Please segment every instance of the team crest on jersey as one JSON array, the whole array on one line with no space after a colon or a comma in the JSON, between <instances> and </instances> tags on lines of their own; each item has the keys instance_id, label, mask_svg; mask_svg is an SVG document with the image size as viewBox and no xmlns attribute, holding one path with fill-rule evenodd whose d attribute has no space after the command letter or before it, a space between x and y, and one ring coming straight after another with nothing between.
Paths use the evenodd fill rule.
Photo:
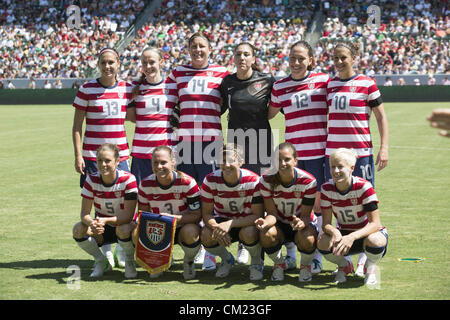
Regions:
<instances>
[{"instance_id":1,"label":"team crest on jersey","mask_svg":"<svg viewBox=\"0 0 450 320\"><path fill-rule=\"evenodd\" d=\"M180 194L178 193L174 193L173 195L176 200L179 200L180 198Z\"/></svg>"},{"instance_id":2,"label":"team crest on jersey","mask_svg":"<svg viewBox=\"0 0 450 320\"><path fill-rule=\"evenodd\" d=\"M355 93L357 88L355 86L351 86L350 89L350 91L354 93L354 91Z\"/></svg>"},{"instance_id":3,"label":"team crest on jersey","mask_svg":"<svg viewBox=\"0 0 450 320\"><path fill-rule=\"evenodd\" d=\"M350 200L353 206L354 204L354 206L357 205L357 199L355 198L351 198Z\"/></svg>"},{"instance_id":4,"label":"team crest on jersey","mask_svg":"<svg viewBox=\"0 0 450 320\"><path fill-rule=\"evenodd\" d=\"M115 192L114 193L115 197L117 198L121 197L122 193L121 191L117 191Z\"/></svg>"},{"instance_id":5,"label":"team crest on jersey","mask_svg":"<svg viewBox=\"0 0 450 320\"><path fill-rule=\"evenodd\" d=\"M308 86L309 89L311 90L315 88L315 83L309 83Z\"/></svg>"},{"instance_id":6,"label":"team crest on jersey","mask_svg":"<svg viewBox=\"0 0 450 320\"><path fill-rule=\"evenodd\" d=\"M299 191L298 191L294 192L295 199L296 198L300 198L301 196L301 192Z\"/></svg>"},{"instance_id":7,"label":"team crest on jersey","mask_svg":"<svg viewBox=\"0 0 450 320\"><path fill-rule=\"evenodd\" d=\"M213 72L212 71L208 71L207 74L210 78L211 77L213 76Z\"/></svg>"},{"instance_id":8,"label":"team crest on jersey","mask_svg":"<svg viewBox=\"0 0 450 320\"><path fill-rule=\"evenodd\" d=\"M123 99L124 97L124 93L123 92L119 92L118 95L119 99Z\"/></svg>"},{"instance_id":9,"label":"team crest on jersey","mask_svg":"<svg viewBox=\"0 0 450 320\"><path fill-rule=\"evenodd\" d=\"M256 90L260 90L262 88L262 84L258 82L259 83L255 83L254 85L254 89Z\"/></svg>"},{"instance_id":10,"label":"team crest on jersey","mask_svg":"<svg viewBox=\"0 0 450 320\"><path fill-rule=\"evenodd\" d=\"M246 192L244 191L246 190L242 190L238 191L238 193L240 197L244 197Z\"/></svg>"},{"instance_id":11,"label":"team crest on jersey","mask_svg":"<svg viewBox=\"0 0 450 320\"><path fill-rule=\"evenodd\" d=\"M147 221L146 228L146 234L148 239L155 245L156 245L161 242L164 238L165 230L165 224L161 222L157 221Z\"/></svg>"}]
</instances>

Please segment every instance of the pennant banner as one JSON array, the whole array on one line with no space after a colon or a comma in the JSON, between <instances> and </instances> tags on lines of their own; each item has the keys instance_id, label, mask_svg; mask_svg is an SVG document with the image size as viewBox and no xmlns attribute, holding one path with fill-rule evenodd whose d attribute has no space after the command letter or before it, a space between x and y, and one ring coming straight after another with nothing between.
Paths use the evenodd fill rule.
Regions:
<instances>
[{"instance_id":1,"label":"pennant banner","mask_svg":"<svg viewBox=\"0 0 450 320\"><path fill-rule=\"evenodd\" d=\"M153 274L165 271L169 269L171 264L172 255L174 240L176 229L176 218L164 216L144 211L140 211L139 214L138 227L137 225L139 237L137 243L135 254L136 254L136 262L151 274Z\"/></svg>"}]
</instances>

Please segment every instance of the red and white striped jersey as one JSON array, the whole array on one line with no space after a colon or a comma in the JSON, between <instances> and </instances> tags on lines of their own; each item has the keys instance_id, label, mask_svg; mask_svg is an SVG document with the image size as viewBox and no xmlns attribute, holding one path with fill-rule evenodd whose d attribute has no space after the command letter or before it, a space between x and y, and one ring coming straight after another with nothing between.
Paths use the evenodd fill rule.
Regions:
<instances>
[{"instance_id":1,"label":"red and white striped jersey","mask_svg":"<svg viewBox=\"0 0 450 320\"><path fill-rule=\"evenodd\" d=\"M285 135L285 140L293 144L297 151L299 160L310 160L324 157L327 137L327 114L328 110L326 98L327 94L327 85L329 81L329 75L321 73L309 73L305 78L298 80L291 79L291 76L281 79L274 83L271 96L271 106L277 108L283 108L286 128Z\"/></svg>"},{"instance_id":2,"label":"red and white striped jersey","mask_svg":"<svg viewBox=\"0 0 450 320\"><path fill-rule=\"evenodd\" d=\"M166 79L158 84L150 84L145 81L139 87L139 95L135 98L136 110L136 125L131 156L143 159L151 159L154 148L160 145L165 145L169 146L173 145L172 138L172 129L169 122L175 106L178 100L175 83Z\"/></svg>"},{"instance_id":3,"label":"red and white striped jersey","mask_svg":"<svg viewBox=\"0 0 450 320\"><path fill-rule=\"evenodd\" d=\"M284 223L291 223L293 215L300 216L302 203L304 199L309 199L314 205L315 196L317 189L317 183L315 178L307 172L298 168L294 168L294 178L290 185L286 186L282 184L278 185L274 188L271 185L268 180L269 176L263 175L260 179L260 190L262 197L273 199L274 202L277 209L277 214L276 219ZM314 214L311 212L311 220L314 221Z\"/></svg>"},{"instance_id":4,"label":"red and white striped jersey","mask_svg":"<svg viewBox=\"0 0 450 320\"><path fill-rule=\"evenodd\" d=\"M174 179L173 183L170 186L166 187L161 186L157 181L156 175L153 174L143 179L140 183L139 188L138 201L139 205L147 205L150 207L150 211L156 214L165 213L176 215L182 215L187 214L191 211L198 210L201 208L199 188L194 178L184 173L177 172L173 171Z\"/></svg>"},{"instance_id":5,"label":"red and white striped jersey","mask_svg":"<svg viewBox=\"0 0 450 320\"><path fill-rule=\"evenodd\" d=\"M176 83L179 100L180 110L180 117L178 133L179 140L204 141L210 141L222 136L221 119L221 96L219 87L225 76L229 74L228 70L224 67L217 65L209 65L205 68L201 69L196 69L191 66L179 66L170 74L169 78Z\"/></svg>"},{"instance_id":6,"label":"red and white striped jersey","mask_svg":"<svg viewBox=\"0 0 450 320\"><path fill-rule=\"evenodd\" d=\"M372 203L378 204L378 199L372 184L368 181L356 176L352 176L352 184L348 192L343 194L338 191L332 179L322 185L321 192L321 205L322 211L325 209L331 209L338 222L338 228L344 230L357 230L363 228L368 222L363 206Z\"/></svg>"},{"instance_id":7,"label":"red and white striped jersey","mask_svg":"<svg viewBox=\"0 0 450 320\"><path fill-rule=\"evenodd\" d=\"M343 147L355 150L359 156L368 156L373 154L372 141L369 127L371 111L371 107L376 107L382 103L381 96L375 82L372 78L361 75L357 75L347 80L342 80L338 78L333 79L328 83L327 92L327 99L329 108L328 137L326 147L326 155L329 156L335 149Z\"/></svg>"},{"instance_id":8,"label":"red and white striped jersey","mask_svg":"<svg viewBox=\"0 0 450 320\"><path fill-rule=\"evenodd\" d=\"M252 214L251 205L261 197L259 189L259 176L252 171L241 168L239 181L235 185L231 186L226 184L222 176L222 170L216 170L206 176L201 187L201 196L202 202L214 203L214 209L213 216L225 218L236 218L248 216Z\"/></svg>"},{"instance_id":9,"label":"red and white striped jersey","mask_svg":"<svg viewBox=\"0 0 450 320\"><path fill-rule=\"evenodd\" d=\"M104 143L112 143L117 145L120 149L120 162L129 158L129 149L124 124L127 106L132 98L132 85L126 81L118 80L114 86L110 87L104 87L96 80L92 80L83 84L78 91L73 104L74 107L80 110L85 111L86 125L83 142L82 155L85 160L96 160L96 150Z\"/></svg>"},{"instance_id":10,"label":"red and white striped jersey","mask_svg":"<svg viewBox=\"0 0 450 320\"><path fill-rule=\"evenodd\" d=\"M138 191L135 176L128 172L121 170L116 170L117 178L113 185L107 186L103 184L100 173L89 174L86 179L82 189L81 196L85 198L93 200L96 213L100 217L118 216L124 209L124 201L127 194L136 193L137 195Z\"/></svg>"}]
</instances>

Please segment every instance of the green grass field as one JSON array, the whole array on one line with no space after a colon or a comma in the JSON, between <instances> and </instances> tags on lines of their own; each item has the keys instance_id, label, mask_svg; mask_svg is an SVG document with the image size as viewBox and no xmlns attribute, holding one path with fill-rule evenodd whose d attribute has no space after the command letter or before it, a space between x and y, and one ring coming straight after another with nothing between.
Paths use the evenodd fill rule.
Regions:
<instances>
[{"instance_id":1,"label":"green grass field","mask_svg":"<svg viewBox=\"0 0 450 320\"><path fill-rule=\"evenodd\" d=\"M284 283L273 283L269 280L273 263L266 257L265 279L258 282L248 282L248 266L235 266L229 278L217 280L212 272L203 272L197 267L197 279L187 282L182 279L182 250L175 246L175 265L159 279L151 280L143 269L138 268L138 279L124 280L122 269L116 269L99 280L88 279L93 263L92 259L78 248L71 236L72 226L79 220L80 200L79 176L74 172L71 134L73 109L70 105L55 105L33 106L28 105L0 106L0 162L2 183L0 189L0 299L146 299L176 300L183 299L216 300L231 299L261 300L351 299L450 299L450 267L448 260L450 253L449 225L450 181L450 140L439 136L436 130L430 127L425 118L436 107L450 107L450 103L385 103L390 129L389 167L376 174L376 188L380 203L381 222L388 228L390 238L387 254L379 264L381 271L381 287L377 290L368 290L361 279L349 277L347 283L339 287L332 283L334 266L324 260L324 271L304 286L297 281L298 270L288 271ZM70 274L65 270L72 265L81 267L81 281L79 290L70 290L66 284ZM379 144L375 120L372 116L372 132L377 153ZM272 127L282 129L285 121L279 116L272 121ZM397 261L406 257L418 257L426 259L419 263ZM127 123L129 143L133 135L133 127ZM231 252L236 254L236 243Z\"/></svg>"}]
</instances>

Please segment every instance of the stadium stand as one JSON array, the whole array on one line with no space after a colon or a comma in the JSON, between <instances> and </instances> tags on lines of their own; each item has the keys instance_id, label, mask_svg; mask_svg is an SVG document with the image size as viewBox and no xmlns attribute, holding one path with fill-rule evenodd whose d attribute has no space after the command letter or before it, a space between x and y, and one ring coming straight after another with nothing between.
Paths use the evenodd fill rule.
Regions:
<instances>
[{"instance_id":1,"label":"stadium stand","mask_svg":"<svg viewBox=\"0 0 450 320\"><path fill-rule=\"evenodd\" d=\"M276 76L283 76L289 73L287 57L290 45L305 37L313 19L321 14L324 22L321 26L321 36L315 47L318 63L315 71L334 74L330 53L335 42L340 39L351 38L361 43L362 51L358 64L360 72L369 75L435 75L449 73L450 11L445 0L369 1L362 0L344 1L339 0L323 1L275 0L163 0L161 5L149 18L147 23L136 32L136 37L121 52L122 65L119 76L129 80L136 77L139 71L139 55L146 46L159 47L164 54L166 74L177 65L186 63L189 59L185 45L189 36L200 29L209 35L213 48L213 61L233 69L232 50L237 43L243 41L251 42L259 49L258 62L265 72L271 72ZM0 0L0 53L2 60L0 67L0 79L34 78L37 84L48 78L87 78L96 67L96 55L100 49L107 46L114 47L151 0L119 0L92 2L84 0L75 1L61 0ZM366 7L374 2L382 8L381 24L377 33L366 25L368 16ZM66 24L66 8L73 3L81 8L81 29L71 29ZM398 77L393 76L393 85L397 84Z\"/></svg>"}]
</instances>

